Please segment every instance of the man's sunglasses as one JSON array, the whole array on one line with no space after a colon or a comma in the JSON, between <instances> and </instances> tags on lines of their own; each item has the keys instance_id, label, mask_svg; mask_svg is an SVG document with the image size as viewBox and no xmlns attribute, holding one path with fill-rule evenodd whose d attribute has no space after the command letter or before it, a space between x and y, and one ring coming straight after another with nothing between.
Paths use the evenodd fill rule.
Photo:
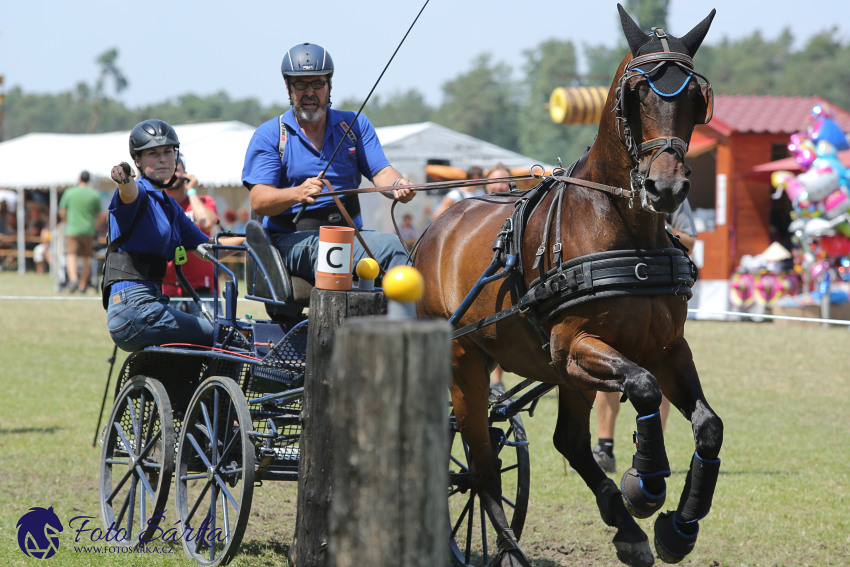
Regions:
<instances>
[{"instance_id":1,"label":"man's sunglasses","mask_svg":"<svg viewBox=\"0 0 850 567\"><path fill-rule=\"evenodd\" d=\"M312 87L314 90L318 90L324 87L328 82L324 80L315 80L310 82L304 81L300 81L292 82L291 85L294 89L301 91L307 89L308 85Z\"/></svg>"}]
</instances>

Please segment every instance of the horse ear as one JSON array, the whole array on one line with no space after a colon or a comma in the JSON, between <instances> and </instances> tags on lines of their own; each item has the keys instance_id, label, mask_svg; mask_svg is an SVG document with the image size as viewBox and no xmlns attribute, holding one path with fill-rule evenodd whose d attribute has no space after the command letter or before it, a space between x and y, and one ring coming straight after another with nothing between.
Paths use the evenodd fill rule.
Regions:
<instances>
[{"instance_id":1,"label":"horse ear","mask_svg":"<svg viewBox=\"0 0 850 567\"><path fill-rule=\"evenodd\" d=\"M688 51L690 56L694 57L705 37L716 13L716 9L713 9L707 17L684 36L679 39Z\"/></svg>"},{"instance_id":2,"label":"horse ear","mask_svg":"<svg viewBox=\"0 0 850 567\"><path fill-rule=\"evenodd\" d=\"M636 57L638 51L644 44L648 43L651 39L637 24L628 14L619 2L617 6L620 15L621 23L625 36L633 56Z\"/></svg>"},{"instance_id":3,"label":"horse ear","mask_svg":"<svg viewBox=\"0 0 850 567\"><path fill-rule=\"evenodd\" d=\"M701 96L697 97L694 103L694 124L708 124L713 115L713 91L710 84L700 84Z\"/></svg>"}]
</instances>

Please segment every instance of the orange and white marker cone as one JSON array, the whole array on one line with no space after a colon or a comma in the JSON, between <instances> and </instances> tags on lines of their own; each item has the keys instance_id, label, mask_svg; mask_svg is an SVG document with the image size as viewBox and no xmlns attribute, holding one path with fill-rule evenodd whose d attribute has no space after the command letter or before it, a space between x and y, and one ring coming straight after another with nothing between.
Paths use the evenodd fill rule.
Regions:
<instances>
[{"instance_id":1,"label":"orange and white marker cone","mask_svg":"<svg viewBox=\"0 0 850 567\"><path fill-rule=\"evenodd\" d=\"M354 229L348 227L325 226L320 227L316 281L315 287L319 289L341 291L347 291L352 289L352 274Z\"/></svg>"},{"instance_id":2,"label":"orange and white marker cone","mask_svg":"<svg viewBox=\"0 0 850 567\"><path fill-rule=\"evenodd\" d=\"M394 267L385 274L383 281L383 289L389 300L387 313L388 319L397 320L416 319L416 303L424 293L424 280L420 272L412 267L404 265Z\"/></svg>"}]
</instances>

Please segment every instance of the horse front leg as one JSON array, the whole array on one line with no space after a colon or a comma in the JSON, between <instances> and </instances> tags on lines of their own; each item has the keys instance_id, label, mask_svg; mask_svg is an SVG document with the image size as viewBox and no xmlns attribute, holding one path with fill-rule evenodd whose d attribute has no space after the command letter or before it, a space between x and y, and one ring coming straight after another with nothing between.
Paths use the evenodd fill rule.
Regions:
<instances>
[{"instance_id":1,"label":"horse front leg","mask_svg":"<svg viewBox=\"0 0 850 567\"><path fill-rule=\"evenodd\" d=\"M636 567L647 567L653 564L653 557L647 536L626 509L619 488L601 469L592 454L589 424L590 404L593 399L592 391L587 394L565 387L559 387L559 400L558 419L553 439L555 447L561 452L595 495L598 508L604 522L608 525L617 529L613 542L619 559L625 564Z\"/></svg>"},{"instance_id":2,"label":"horse front leg","mask_svg":"<svg viewBox=\"0 0 850 567\"><path fill-rule=\"evenodd\" d=\"M494 450L490 435L488 416L489 376L487 369L488 357L474 344L462 345L456 340L453 346L453 376L451 393L454 412L459 431L469 450L474 491L478 494L497 532L497 562L491 563L502 567L530 567L530 562L520 548L502 507L501 470L501 461Z\"/></svg>"},{"instance_id":3,"label":"horse front leg","mask_svg":"<svg viewBox=\"0 0 850 567\"><path fill-rule=\"evenodd\" d=\"M584 335L574 339L570 344L554 344L553 356L556 367L564 369L574 383L604 391L620 391L628 395L637 411L637 450L632 467L624 475L619 488L603 474L592 458L588 425L589 412L582 415L584 438L576 443L575 455L578 461L574 466L597 497L597 504L604 521L619 529L614 542L620 560L630 565L651 565L653 558L645 535L629 516L626 510L634 516L644 518L657 511L664 500L666 492L665 477L670 474L663 440L659 410L662 396L657 382L651 373L632 362L611 346L596 337ZM569 403L569 397L562 394L561 399ZM559 427L564 412L559 413Z\"/></svg>"},{"instance_id":4,"label":"horse front leg","mask_svg":"<svg viewBox=\"0 0 850 567\"><path fill-rule=\"evenodd\" d=\"M669 511L659 516L655 523L655 547L659 558L668 563L678 563L693 550L699 531L699 521L709 513L719 473L720 463L719 454L723 439L723 423L707 402L703 393L690 349L685 339L681 338L673 346L667 358L656 365L655 374L665 394L671 402L691 422L695 443L695 451L676 512Z\"/></svg>"}]
</instances>

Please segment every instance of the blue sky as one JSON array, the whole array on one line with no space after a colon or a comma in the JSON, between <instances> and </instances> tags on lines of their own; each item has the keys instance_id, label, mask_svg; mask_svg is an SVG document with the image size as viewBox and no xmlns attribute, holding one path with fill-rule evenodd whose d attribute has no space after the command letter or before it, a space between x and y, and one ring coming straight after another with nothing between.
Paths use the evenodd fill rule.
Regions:
<instances>
[{"instance_id":1,"label":"blue sky","mask_svg":"<svg viewBox=\"0 0 850 567\"><path fill-rule=\"evenodd\" d=\"M92 84L98 73L95 57L113 46L120 50L119 64L131 86L118 97L130 106L156 102L188 92L207 94L225 89L233 98L256 97L264 103L287 101L279 69L285 49L306 40L323 45L332 54L337 69L334 82L334 98L364 98L425 0L300 1L274 0L182 2L34 1L7 3L0 16L0 74L5 75L5 86L21 85L26 92L57 92L70 89L82 80ZM510 63L518 74L523 52L548 38L572 39L576 44L616 44L621 36L615 1L534 0L431 0L376 91L381 96L416 87L432 105L440 102L441 84L467 69L474 55L489 51L496 60ZM681 35L706 16L712 6L719 11L706 41L714 44L723 37L740 38L759 28L766 37L776 37L785 26L791 29L799 45L816 32L838 25L841 38L848 39L846 0L821 0L807 11L799 1L710 0L706 2L672 0L669 25L672 34Z\"/></svg>"}]
</instances>

